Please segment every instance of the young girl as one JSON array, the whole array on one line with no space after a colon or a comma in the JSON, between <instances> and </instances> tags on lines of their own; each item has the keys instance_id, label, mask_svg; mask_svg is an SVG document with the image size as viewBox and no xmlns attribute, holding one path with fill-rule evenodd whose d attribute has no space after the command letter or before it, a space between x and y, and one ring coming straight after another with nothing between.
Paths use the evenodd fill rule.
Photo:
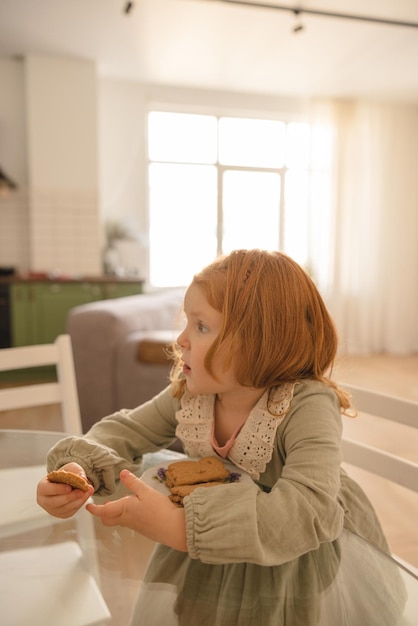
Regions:
<instances>
[{"instance_id":1,"label":"young girl","mask_svg":"<svg viewBox=\"0 0 418 626\"><path fill-rule=\"evenodd\" d=\"M73 515L93 493L112 494L119 478L133 495L101 505L89 503L87 509L107 525L124 525L158 542L144 579L132 625L236 626L321 626L396 625L403 610L403 589L389 562L383 567L365 541L359 549L356 533L387 552L388 546L373 508L359 486L341 468L341 413L350 410L349 397L327 376L338 349L335 327L311 278L293 261L282 253L240 249L216 261L195 276L184 298L185 327L178 337L171 385L146 404L132 410L122 410L101 420L83 437L66 437L48 453L48 471L63 468L87 477L92 486L87 494L43 479L38 486L38 503L51 514L63 518ZM143 454L167 447L178 436L188 457L214 456L227 460L252 479L193 491L180 507L136 477ZM147 597L167 605L163 622L152 620L153 611L147 611Z\"/></svg>"}]
</instances>

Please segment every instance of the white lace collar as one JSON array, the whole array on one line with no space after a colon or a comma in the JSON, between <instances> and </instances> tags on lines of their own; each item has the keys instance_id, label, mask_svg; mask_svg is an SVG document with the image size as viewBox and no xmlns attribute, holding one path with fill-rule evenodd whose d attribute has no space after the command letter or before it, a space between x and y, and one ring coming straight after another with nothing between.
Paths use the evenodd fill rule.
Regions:
<instances>
[{"instance_id":1,"label":"white lace collar","mask_svg":"<svg viewBox=\"0 0 418 626\"><path fill-rule=\"evenodd\" d=\"M277 429L287 413L293 396L295 383L285 383L272 390L268 409L267 404L269 392L265 392L253 409L230 449L227 458L238 467L250 474L254 479L258 479L260 474L264 472L267 464L272 459L273 446ZM181 399L181 409L177 411L176 416L178 423L176 434L183 443L186 454L191 457L213 456L215 452L211 444L214 411L215 395L192 395L186 390Z\"/></svg>"}]
</instances>

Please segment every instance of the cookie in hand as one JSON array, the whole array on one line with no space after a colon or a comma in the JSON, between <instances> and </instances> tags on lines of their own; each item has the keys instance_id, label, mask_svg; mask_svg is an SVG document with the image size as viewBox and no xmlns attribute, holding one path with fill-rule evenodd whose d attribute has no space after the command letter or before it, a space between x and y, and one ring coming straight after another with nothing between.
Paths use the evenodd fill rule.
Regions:
<instances>
[{"instance_id":1,"label":"cookie in hand","mask_svg":"<svg viewBox=\"0 0 418 626\"><path fill-rule=\"evenodd\" d=\"M71 485L73 488L80 489L85 492L88 491L89 485L85 479L79 475L65 470L55 470L47 474L47 478L50 482L59 483L63 483Z\"/></svg>"}]
</instances>

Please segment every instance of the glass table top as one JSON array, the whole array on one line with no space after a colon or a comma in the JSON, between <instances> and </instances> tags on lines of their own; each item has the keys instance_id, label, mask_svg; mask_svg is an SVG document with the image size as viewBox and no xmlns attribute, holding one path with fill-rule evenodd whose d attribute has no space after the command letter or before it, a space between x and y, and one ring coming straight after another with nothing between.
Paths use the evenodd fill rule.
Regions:
<instances>
[{"instance_id":1,"label":"glass table top","mask_svg":"<svg viewBox=\"0 0 418 626\"><path fill-rule=\"evenodd\" d=\"M0 483L4 496L0 511L0 623L6 626L85 626L89 625L128 626L138 596L148 603L148 612L136 610L134 624L149 626L195 626L194 622L178 620L171 597L170 606L164 604L169 595L163 584L151 593L143 581L144 571L155 546L153 542L126 528L104 526L83 509L72 520L60 521L46 514L35 502L36 484L45 473L46 452L65 434L42 431L0 430ZM295 624L326 626L418 626L418 579L414 570L378 550L356 535L345 531L338 544L338 564L333 580L324 585L317 599L309 601L309 619ZM391 621L386 621L380 613L380 596L371 597L373 588L379 585L381 575L398 604ZM362 571L365 561L373 561L373 581L362 582ZM341 612L341 588L347 589L344 602L354 608ZM354 596L347 590L358 578ZM349 552L357 555L354 561L344 557ZM285 622L275 618L269 623L279 625ZM373 624L363 619L374 613ZM387 609L384 598L381 608L382 612ZM258 622L245 621L243 626ZM154 604L149 609L150 598Z\"/></svg>"}]
</instances>

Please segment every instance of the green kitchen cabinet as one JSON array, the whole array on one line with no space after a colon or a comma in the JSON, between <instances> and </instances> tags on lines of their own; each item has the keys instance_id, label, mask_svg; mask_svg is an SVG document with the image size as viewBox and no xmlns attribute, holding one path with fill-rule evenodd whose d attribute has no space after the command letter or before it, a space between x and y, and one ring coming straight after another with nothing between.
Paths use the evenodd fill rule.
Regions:
<instances>
[{"instance_id":1,"label":"green kitchen cabinet","mask_svg":"<svg viewBox=\"0 0 418 626\"><path fill-rule=\"evenodd\" d=\"M142 281L121 282L117 281L46 281L19 281L12 283L10 287L11 325L12 346L16 346L40 344L53 342L59 334L66 332L67 317L70 309L82 304L105 299L138 294L142 292Z\"/></svg>"},{"instance_id":2,"label":"green kitchen cabinet","mask_svg":"<svg viewBox=\"0 0 418 626\"><path fill-rule=\"evenodd\" d=\"M32 323L32 314L31 296L28 283L13 283L10 287L10 312L12 345L17 346L30 345L33 343L32 338L33 334Z\"/></svg>"},{"instance_id":3,"label":"green kitchen cabinet","mask_svg":"<svg viewBox=\"0 0 418 626\"><path fill-rule=\"evenodd\" d=\"M29 286L33 293L32 324L33 339L32 343L50 343L54 341L57 336L66 331L66 322L69 310L78 305L102 299L102 290L100 285L87 283L72 283L54 282L50 284L44 283Z\"/></svg>"},{"instance_id":4,"label":"green kitchen cabinet","mask_svg":"<svg viewBox=\"0 0 418 626\"><path fill-rule=\"evenodd\" d=\"M142 290L142 283L107 282L103 284L103 299L108 299L141 294Z\"/></svg>"}]
</instances>

